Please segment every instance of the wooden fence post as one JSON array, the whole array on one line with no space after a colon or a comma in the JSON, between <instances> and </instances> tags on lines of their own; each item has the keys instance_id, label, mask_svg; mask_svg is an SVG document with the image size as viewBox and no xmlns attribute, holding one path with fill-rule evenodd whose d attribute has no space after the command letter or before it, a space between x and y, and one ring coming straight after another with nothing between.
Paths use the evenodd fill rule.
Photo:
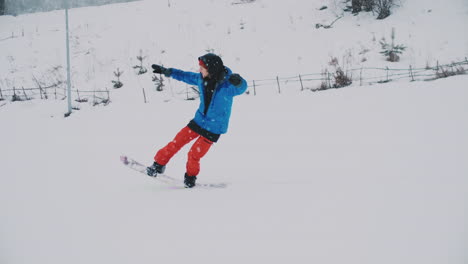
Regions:
<instances>
[{"instance_id":1,"label":"wooden fence post","mask_svg":"<svg viewBox=\"0 0 468 264\"><path fill-rule=\"evenodd\" d=\"M78 102L81 102L80 93L79 95L79 90L77 89L76 93L77 91L77 98Z\"/></svg>"},{"instance_id":2,"label":"wooden fence post","mask_svg":"<svg viewBox=\"0 0 468 264\"><path fill-rule=\"evenodd\" d=\"M253 84L254 96L256 96L256 89L255 80L253 80Z\"/></svg>"},{"instance_id":3,"label":"wooden fence post","mask_svg":"<svg viewBox=\"0 0 468 264\"><path fill-rule=\"evenodd\" d=\"M360 86L362 86L362 73L363 67L361 67L360 74Z\"/></svg>"},{"instance_id":4,"label":"wooden fence post","mask_svg":"<svg viewBox=\"0 0 468 264\"><path fill-rule=\"evenodd\" d=\"M281 93L281 90L279 81L279 77L277 75L276 79L277 79L278 88L278 92Z\"/></svg>"},{"instance_id":5,"label":"wooden fence post","mask_svg":"<svg viewBox=\"0 0 468 264\"><path fill-rule=\"evenodd\" d=\"M412 70L412 66L410 64L409 68L410 76L413 82L414 80L415 82L414 77Z\"/></svg>"},{"instance_id":6,"label":"wooden fence post","mask_svg":"<svg viewBox=\"0 0 468 264\"><path fill-rule=\"evenodd\" d=\"M29 99L27 95L23 86L22 87L23 93L25 97L26 100L30 100Z\"/></svg>"},{"instance_id":7,"label":"wooden fence post","mask_svg":"<svg viewBox=\"0 0 468 264\"><path fill-rule=\"evenodd\" d=\"M107 88L106 86L107 98L107 104L111 103L110 102L110 93L108 89Z\"/></svg>"},{"instance_id":8,"label":"wooden fence post","mask_svg":"<svg viewBox=\"0 0 468 264\"><path fill-rule=\"evenodd\" d=\"M145 105L147 103L146 96L144 88L142 88L143 91L144 101Z\"/></svg>"},{"instance_id":9,"label":"wooden fence post","mask_svg":"<svg viewBox=\"0 0 468 264\"><path fill-rule=\"evenodd\" d=\"M389 69L387 65L386 67L387 76L386 80L387 78L386 82L389 82Z\"/></svg>"},{"instance_id":10,"label":"wooden fence post","mask_svg":"<svg viewBox=\"0 0 468 264\"><path fill-rule=\"evenodd\" d=\"M48 87L44 87L44 88L41 87L42 90L43 88L44 98L47 99L48 99L48 96L47 91Z\"/></svg>"},{"instance_id":11,"label":"wooden fence post","mask_svg":"<svg viewBox=\"0 0 468 264\"><path fill-rule=\"evenodd\" d=\"M304 89L304 88L301 76L299 73L299 78L301 86L301 91L305 90Z\"/></svg>"},{"instance_id":12,"label":"wooden fence post","mask_svg":"<svg viewBox=\"0 0 468 264\"><path fill-rule=\"evenodd\" d=\"M42 90L40 84L39 87L40 95L41 99L43 99Z\"/></svg>"},{"instance_id":13,"label":"wooden fence post","mask_svg":"<svg viewBox=\"0 0 468 264\"><path fill-rule=\"evenodd\" d=\"M0 88L0 101L4 100L1 87Z\"/></svg>"}]
</instances>

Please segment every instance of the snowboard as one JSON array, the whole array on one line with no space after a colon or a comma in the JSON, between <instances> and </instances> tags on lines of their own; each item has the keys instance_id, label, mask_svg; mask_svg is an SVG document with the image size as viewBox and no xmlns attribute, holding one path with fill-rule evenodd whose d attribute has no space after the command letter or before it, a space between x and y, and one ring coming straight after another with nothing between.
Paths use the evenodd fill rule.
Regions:
<instances>
[{"instance_id":1,"label":"snowboard","mask_svg":"<svg viewBox=\"0 0 468 264\"><path fill-rule=\"evenodd\" d=\"M183 186L183 179L177 179L165 174L159 174L155 177L148 176L146 171L147 167L141 163L123 154L120 158L121 162L127 167L141 173L158 181L166 184L170 186L176 187ZM215 188L224 188L228 185L225 183L206 183L197 181L197 182L194 188L204 188L208 189Z\"/></svg>"}]
</instances>

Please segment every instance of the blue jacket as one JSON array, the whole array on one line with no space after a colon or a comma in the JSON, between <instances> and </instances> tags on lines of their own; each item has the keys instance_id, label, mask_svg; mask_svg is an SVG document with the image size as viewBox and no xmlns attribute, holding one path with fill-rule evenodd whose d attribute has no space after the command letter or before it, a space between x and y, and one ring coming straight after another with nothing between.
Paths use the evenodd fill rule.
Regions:
<instances>
[{"instance_id":1,"label":"blue jacket","mask_svg":"<svg viewBox=\"0 0 468 264\"><path fill-rule=\"evenodd\" d=\"M241 84L235 86L228 81L229 78L232 73L230 69L226 67L227 73L224 79L217 83L211 102L206 115L204 113L205 105L204 94L204 81L201 74L202 73L188 72L172 68L170 77L186 83L190 85L197 85L200 92L200 104L193 120L202 128L214 134L225 134L228 129L229 121L231 114L231 110L233 102L233 97L241 94L245 92L247 88L247 83L243 78Z\"/></svg>"}]
</instances>

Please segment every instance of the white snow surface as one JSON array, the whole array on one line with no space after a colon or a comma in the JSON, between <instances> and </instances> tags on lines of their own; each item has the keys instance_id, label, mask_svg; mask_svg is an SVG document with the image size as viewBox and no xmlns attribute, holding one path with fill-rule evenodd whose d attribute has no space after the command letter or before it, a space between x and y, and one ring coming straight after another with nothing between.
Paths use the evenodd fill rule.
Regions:
<instances>
[{"instance_id":1,"label":"white snow surface","mask_svg":"<svg viewBox=\"0 0 468 264\"><path fill-rule=\"evenodd\" d=\"M196 58L211 49L222 55L226 65L249 80L322 71L332 56L340 57L351 52L357 66L399 67L435 65L437 61L448 62L462 60L468 55L468 37L465 29L468 13L467 1L403 1L388 19L377 21L371 14L347 15L335 23L332 29L316 29L315 24L332 22L339 9L333 1L257 1L252 4L231 5L232 1L145 1L71 10L73 87L91 90L109 85L117 66L124 70L123 88L111 91L111 103L105 107L79 103L80 109L65 119L66 100L34 100L23 102L0 102L1 145L0 150L0 264L41 263L47 264L64 263L310 263L333 264L463 264L468 262L468 74L432 81L401 81L369 86L357 86L318 92L293 90L276 93L276 87L262 87L257 96L252 94L236 97L229 130L203 159L199 182L228 184L224 189L182 188L188 146L181 150L167 166L166 174L180 179L180 184L168 185L129 169L121 164L119 156L124 154L150 165L156 151L167 143L192 118L199 101L186 101L177 92L187 86L172 79L164 93L155 92L149 74L136 77L131 68L140 49L148 56L146 64L157 63L186 70L197 71ZM51 68L65 63L63 11L0 17L0 38L17 37L0 41L0 85L33 86L32 74L40 77ZM389 39L392 26L397 30L397 41L409 46L400 63L390 64L380 55L378 41L383 36ZM147 92L149 103L143 103L142 88ZM323 4L330 7L324 11L317 11Z\"/></svg>"}]
</instances>

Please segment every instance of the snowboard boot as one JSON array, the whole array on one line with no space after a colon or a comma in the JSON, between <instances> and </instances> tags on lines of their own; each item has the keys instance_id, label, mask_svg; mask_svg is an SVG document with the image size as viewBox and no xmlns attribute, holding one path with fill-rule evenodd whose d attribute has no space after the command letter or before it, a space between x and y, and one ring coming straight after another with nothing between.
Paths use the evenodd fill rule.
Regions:
<instances>
[{"instance_id":1,"label":"snowboard boot","mask_svg":"<svg viewBox=\"0 0 468 264\"><path fill-rule=\"evenodd\" d=\"M186 188L193 188L196 184L197 177L195 176L190 176L186 174L185 175L184 184Z\"/></svg>"},{"instance_id":2,"label":"snowboard boot","mask_svg":"<svg viewBox=\"0 0 468 264\"><path fill-rule=\"evenodd\" d=\"M155 177L158 175L156 174L160 174L164 173L165 169L166 166L161 165L155 162L149 167L148 166L146 171L148 176Z\"/></svg>"}]
</instances>

